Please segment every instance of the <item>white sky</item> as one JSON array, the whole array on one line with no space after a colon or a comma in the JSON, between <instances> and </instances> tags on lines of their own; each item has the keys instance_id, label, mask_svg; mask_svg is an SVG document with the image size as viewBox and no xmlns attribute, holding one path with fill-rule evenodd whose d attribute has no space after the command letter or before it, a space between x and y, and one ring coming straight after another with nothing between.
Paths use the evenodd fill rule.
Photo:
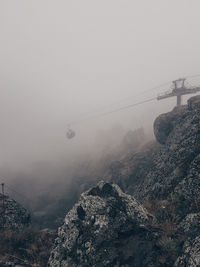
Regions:
<instances>
[{"instance_id":1,"label":"white sky","mask_svg":"<svg viewBox=\"0 0 200 267\"><path fill-rule=\"evenodd\" d=\"M123 102L130 103L153 96L149 94L137 98L133 95L165 82L181 77L200 73L200 18L199 14L200 6L200 0L89 0L53 0L0 0L0 130L0 159L2 163L19 161L23 162L59 158L75 149L85 150L88 145L88 139L84 146L85 135L89 136L89 129L94 135L94 129L106 128L110 125L120 123L128 127L137 127L145 123L151 125L155 116L170 109L174 105L175 100L160 102L155 102L133 110L115 114L78 127L77 138L70 143L65 140L66 125L68 121L86 113L130 97L130 101ZM155 97L158 92L152 92ZM134 122L135 126L128 125Z\"/></svg>"}]
</instances>

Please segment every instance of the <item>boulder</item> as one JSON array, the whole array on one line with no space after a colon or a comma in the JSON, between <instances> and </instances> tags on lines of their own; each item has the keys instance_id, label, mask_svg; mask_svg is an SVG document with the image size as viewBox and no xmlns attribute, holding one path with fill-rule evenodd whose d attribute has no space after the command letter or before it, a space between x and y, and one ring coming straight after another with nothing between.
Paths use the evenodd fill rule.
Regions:
<instances>
[{"instance_id":1,"label":"boulder","mask_svg":"<svg viewBox=\"0 0 200 267\"><path fill-rule=\"evenodd\" d=\"M48 266L54 267L63 266L80 266L140 266L148 266L152 263L154 242L152 240L155 238L150 230L153 218L132 196L123 193L117 185L105 182L101 182L96 186L82 194L80 200L67 215L63 226L59 228L57 238L49 260Z\"/></svg>"}]
</instances>

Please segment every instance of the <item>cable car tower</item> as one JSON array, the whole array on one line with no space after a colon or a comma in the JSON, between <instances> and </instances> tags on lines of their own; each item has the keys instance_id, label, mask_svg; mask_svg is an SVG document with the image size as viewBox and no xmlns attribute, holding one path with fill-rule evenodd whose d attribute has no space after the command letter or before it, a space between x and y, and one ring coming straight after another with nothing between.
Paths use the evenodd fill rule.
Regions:
<instances>
[{"instance_id":1,"label":"cable car tower","mask_svg":"<svg viewBox=\"0 0 200 267\"><path fill-rule=\"evenodd\" d=\"M189 86L189 87L185 85L186 78L182 78L180 79L174 80L172 83L172 90L166 92L162 94L158 95L157 100L160 100L171 97L177 97L177 106L180 106L182 101L182 95L193 94L200 92L200 87L195 87Z\"/></svg>"}]
</instances>

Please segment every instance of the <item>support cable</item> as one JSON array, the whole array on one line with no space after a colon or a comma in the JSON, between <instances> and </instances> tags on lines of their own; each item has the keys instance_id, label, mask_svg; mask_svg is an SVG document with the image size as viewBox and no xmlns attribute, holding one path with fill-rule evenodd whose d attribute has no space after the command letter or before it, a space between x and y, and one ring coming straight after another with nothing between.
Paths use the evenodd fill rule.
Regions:
<instances>
[{"instance_id":1,"label":"support cable","mask_svg":"<svg viewBox=\"0 0 200 267\"><path fill-rule=\"evenodd\" d=\"M85 121L90 120L97 118L103 117L107 115L121 111L127 109L132 108L136 106L141 105L145 103L147 103L157 99L156 97L149 99L135 103L131 104L115 109L112 110L107 112L103 112L98 114L96 114L92 116L87 117L80 120L79 120L69 123L69 125L79 124Z\"/></svg>"}]
</instances>

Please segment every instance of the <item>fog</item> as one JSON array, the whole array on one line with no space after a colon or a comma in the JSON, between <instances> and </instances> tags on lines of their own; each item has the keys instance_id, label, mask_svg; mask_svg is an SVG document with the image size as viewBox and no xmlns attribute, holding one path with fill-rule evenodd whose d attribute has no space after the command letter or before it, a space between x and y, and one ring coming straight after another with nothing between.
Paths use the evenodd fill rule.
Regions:
<instances>
[{"instance_id":1,"label":"fog","mask_svg":"<svg viewBox=\"0 0 200 267\"><path fill-rule=\"evenodd\" d=\"M136 129L143 126L149 135L152 135L152 124L156 116L173 108L176 100L154 101L142 105L104 116L95 115L110 111L157 96L158 92L169 89L170 84L162 88L150 90L156 86L180 77L199 74L200 66L200 40L199 36L200 20L199 16L200 2L185 0L170 0L166 1L154 0L149 1L139 0L104 0L98 1L90 0L61 0L57 1L47 0L17 0L0 0L0 126L1 130L0 139L0 176L15 178L25 174L30 180L37 176L39 180L56 179L60 174L65 177L73 175L62 173L63 168L71 165L75 166L80 157L92 158L94 153L99 153L108 142L116 142L129 129ZM67 124L75 121L79 123L70 125L76 132L76 138L70 140L66 139ZM114 137L112 129L122 129L118 137L118 130ZM39 172L34 173L36 164L40 165ZM104 133L112 133L110 137ZM46 168L46 172L41 170Z\"/></svg>"}]
</instances>

